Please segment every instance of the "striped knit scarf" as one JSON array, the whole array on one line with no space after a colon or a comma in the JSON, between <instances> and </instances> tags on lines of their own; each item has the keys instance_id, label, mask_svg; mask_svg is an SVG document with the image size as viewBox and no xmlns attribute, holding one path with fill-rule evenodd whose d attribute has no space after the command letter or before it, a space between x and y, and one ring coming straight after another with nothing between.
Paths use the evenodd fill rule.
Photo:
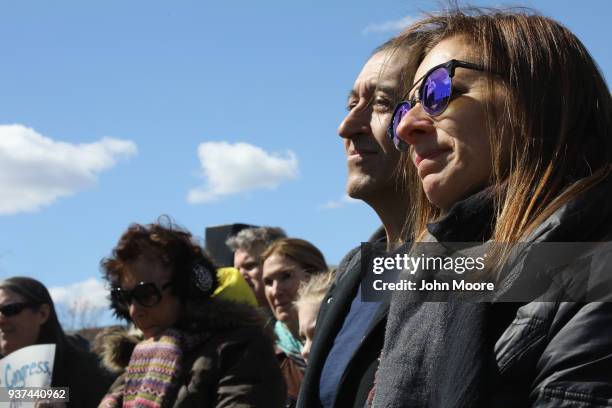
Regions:
<instances>
[{"instance_id":1,"label":"striped knit scarf","mask_svg":"<svg viewBox=\"0 0 612 408\"><path fill-rule=\"evenodd\" d=\"M135 347L125 372L123 386L107 394L100 403L99 408L160 408L172 405L176 394L178 377L181 372L184 355L203 342L206 336L190 336L170 328L157 338L153 338L142 341Z\"/></svg>"}]
</instances>

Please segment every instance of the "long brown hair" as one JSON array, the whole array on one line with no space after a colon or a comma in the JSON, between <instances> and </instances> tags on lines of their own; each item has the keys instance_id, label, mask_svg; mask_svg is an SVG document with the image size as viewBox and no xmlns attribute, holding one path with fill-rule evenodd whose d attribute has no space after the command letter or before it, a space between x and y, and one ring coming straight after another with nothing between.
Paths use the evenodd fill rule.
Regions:
<instances>
[{"instance_id":1,"label":"long brown hair","mask_svg":"<svg viewBox=\"0 0 612 408\"><path fill-rule=\"evenodd\" d=\"M492 238L498 242L513 243L525 238L545 219L570 200L604 180L611 172L612 143L611 134L612 103L609 90L596 64L585 47L572 32L554 20L528 11L468 9L428 17L414 24L410 29L429 33L428 51L441 41L450 37L463 36L473 46L475 62L484 66L487 71L498 73L488 77L489 96L498 91L503 103L495 109L488 100L486 107L491 141L492 185L496 186L496 213ZM414 236L422 236L428 223L440 216L440 211L428 202L423 189L411 189L412 207L407 224L412 225ZM421 181L413 172L408 182L420 187Z\"/></svg>"}]
</instances>

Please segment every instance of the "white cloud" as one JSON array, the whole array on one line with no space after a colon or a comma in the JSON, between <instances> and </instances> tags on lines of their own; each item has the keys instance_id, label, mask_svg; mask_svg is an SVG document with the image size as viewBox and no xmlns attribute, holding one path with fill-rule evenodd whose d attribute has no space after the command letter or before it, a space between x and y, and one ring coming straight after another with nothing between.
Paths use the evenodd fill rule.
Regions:
<instances>
[{"instance_id":1,"label":"white cloud","mask_svg":"<svg viewBox=\"0 0 612 408\"><path fill-rule=\"evenodd\" d=\"M12 125L0 125L0 215L13 214L21 212L32 212L51 204L61 197L69 196L96 183L99 173L113 167L119 159L137 154L137 146L131 141L106 137L94 143L74 144L54 140L38 133L34 130L18 124Z\"/></svg>"},{"instance_id":2,"label":"white cloud","mask_svg":"<svg viewBox=\"0 0 612 408\"><path fill-rule=\"evenodd\" d=\"M61 287L50 287L49 291L54 302L57 314L64 329L69 331L92 327L97 327L121 323L112 314L108 297L109 292L102 281L95 278L90 279Z\"/></svg>"},{"instance_id":3,"label":"white cloud","mask_svg":"<svg viewBox=\"0 0 612 408\"><path fill-rule=\"evenodd\" d=\"M56 305L70 306L76 304L85 302L91 307L109 309L109 302L107 298L109 292L102 281L95 278L91 278L84 281L79 282L62 287L50 287L49 291L53 300Z\"/></svg>"},{"instance_id":4,"label":"white cloud","mask_svg":"<svg viewBox=\"0 0 612 408\"><path fill-rule=\"evenodd\" d=\"M274 153L269 153L258 147L246 143L207 142L199 144L198 155L206 185L189 190L187 201L192 204L215 201L224 196L256 189L274 189L283 182L294 179L298 176L298 161L296 155L291 151L287 151L284 156Z\"/></svg>"},{"instance_id":5,"label":"white cloud","mask_svg":"<svg viewBox=\"0 0 612 408\"><path fill-rule=\"evenodd\" d=\"M398 20L387 21L380 23L372 23L367 26L363 31L364 34L377 33L393 33L398 32L402 30L411 24L416 21L414 17L406 16Z\"/></svg>"},{"instance_id":6,"label":"white cloud","mask_svg":"<svg viewBox=\"0 0 612 408\"><path fill-rule=\"evenodd\" d=\"M351 204L357 203L361 201L362 200L354 199L347 195L344 195L343 197L337 200L328 201L320 206L321 209L337 209L345 206Z\"/></svg>"}]
</instances>

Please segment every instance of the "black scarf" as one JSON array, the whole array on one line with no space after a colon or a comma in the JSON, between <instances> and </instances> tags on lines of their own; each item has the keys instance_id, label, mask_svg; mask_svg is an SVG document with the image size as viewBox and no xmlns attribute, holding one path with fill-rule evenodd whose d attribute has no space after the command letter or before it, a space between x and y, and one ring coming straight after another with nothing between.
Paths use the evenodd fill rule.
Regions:
<instances>
[{"instance_id":1,"label":"black scarf","mask_svg":"<svg viewBox=\"0 0 612 408\"><path fill-rule=\"evenodd\" d=\"M491 363L481 356L491 356L493 343L488 340L485 325L486 317L489 312L487 305L482 303L440 302L428 302L426 292L396 291L392 298L381 361L376 380L374 406L387 408L412 407L462 407L479 405L480 392L487 380L482 374ZM493 214L493 196L488 189L455 205L441 221L428 225L430 240L443 242L480 241L490 233L490 220Z\"/></svg>"}]
</instances>

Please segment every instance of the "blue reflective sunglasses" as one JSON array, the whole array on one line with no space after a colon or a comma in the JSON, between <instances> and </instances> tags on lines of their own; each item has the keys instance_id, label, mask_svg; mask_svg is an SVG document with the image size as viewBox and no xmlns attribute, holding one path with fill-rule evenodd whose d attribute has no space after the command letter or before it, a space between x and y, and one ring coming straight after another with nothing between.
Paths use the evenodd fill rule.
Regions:
<instances>
[{"instance_id":1,"label":"blue reflective sunglasses","mask_svg":"<svg viewBox=\"0 0 612 408\"><path fill-rule=\"evenodd\" d=\"M420 82L420 86L416 97L398 103L393 113L391 122L387 131L387 136L391 139L398 150L404 152L408 150L409 144L397 134L397 129L404 116L408 113L410 109L420 102L425 112L431 116L437 116L444 112L448 105L452 97L452 79L455 73L457 67L483 71L486 69L479 65L463 61L452 59L452 60L433 67L414 83L407 95L411 93Z\"/></svg>"}]
</instances>

